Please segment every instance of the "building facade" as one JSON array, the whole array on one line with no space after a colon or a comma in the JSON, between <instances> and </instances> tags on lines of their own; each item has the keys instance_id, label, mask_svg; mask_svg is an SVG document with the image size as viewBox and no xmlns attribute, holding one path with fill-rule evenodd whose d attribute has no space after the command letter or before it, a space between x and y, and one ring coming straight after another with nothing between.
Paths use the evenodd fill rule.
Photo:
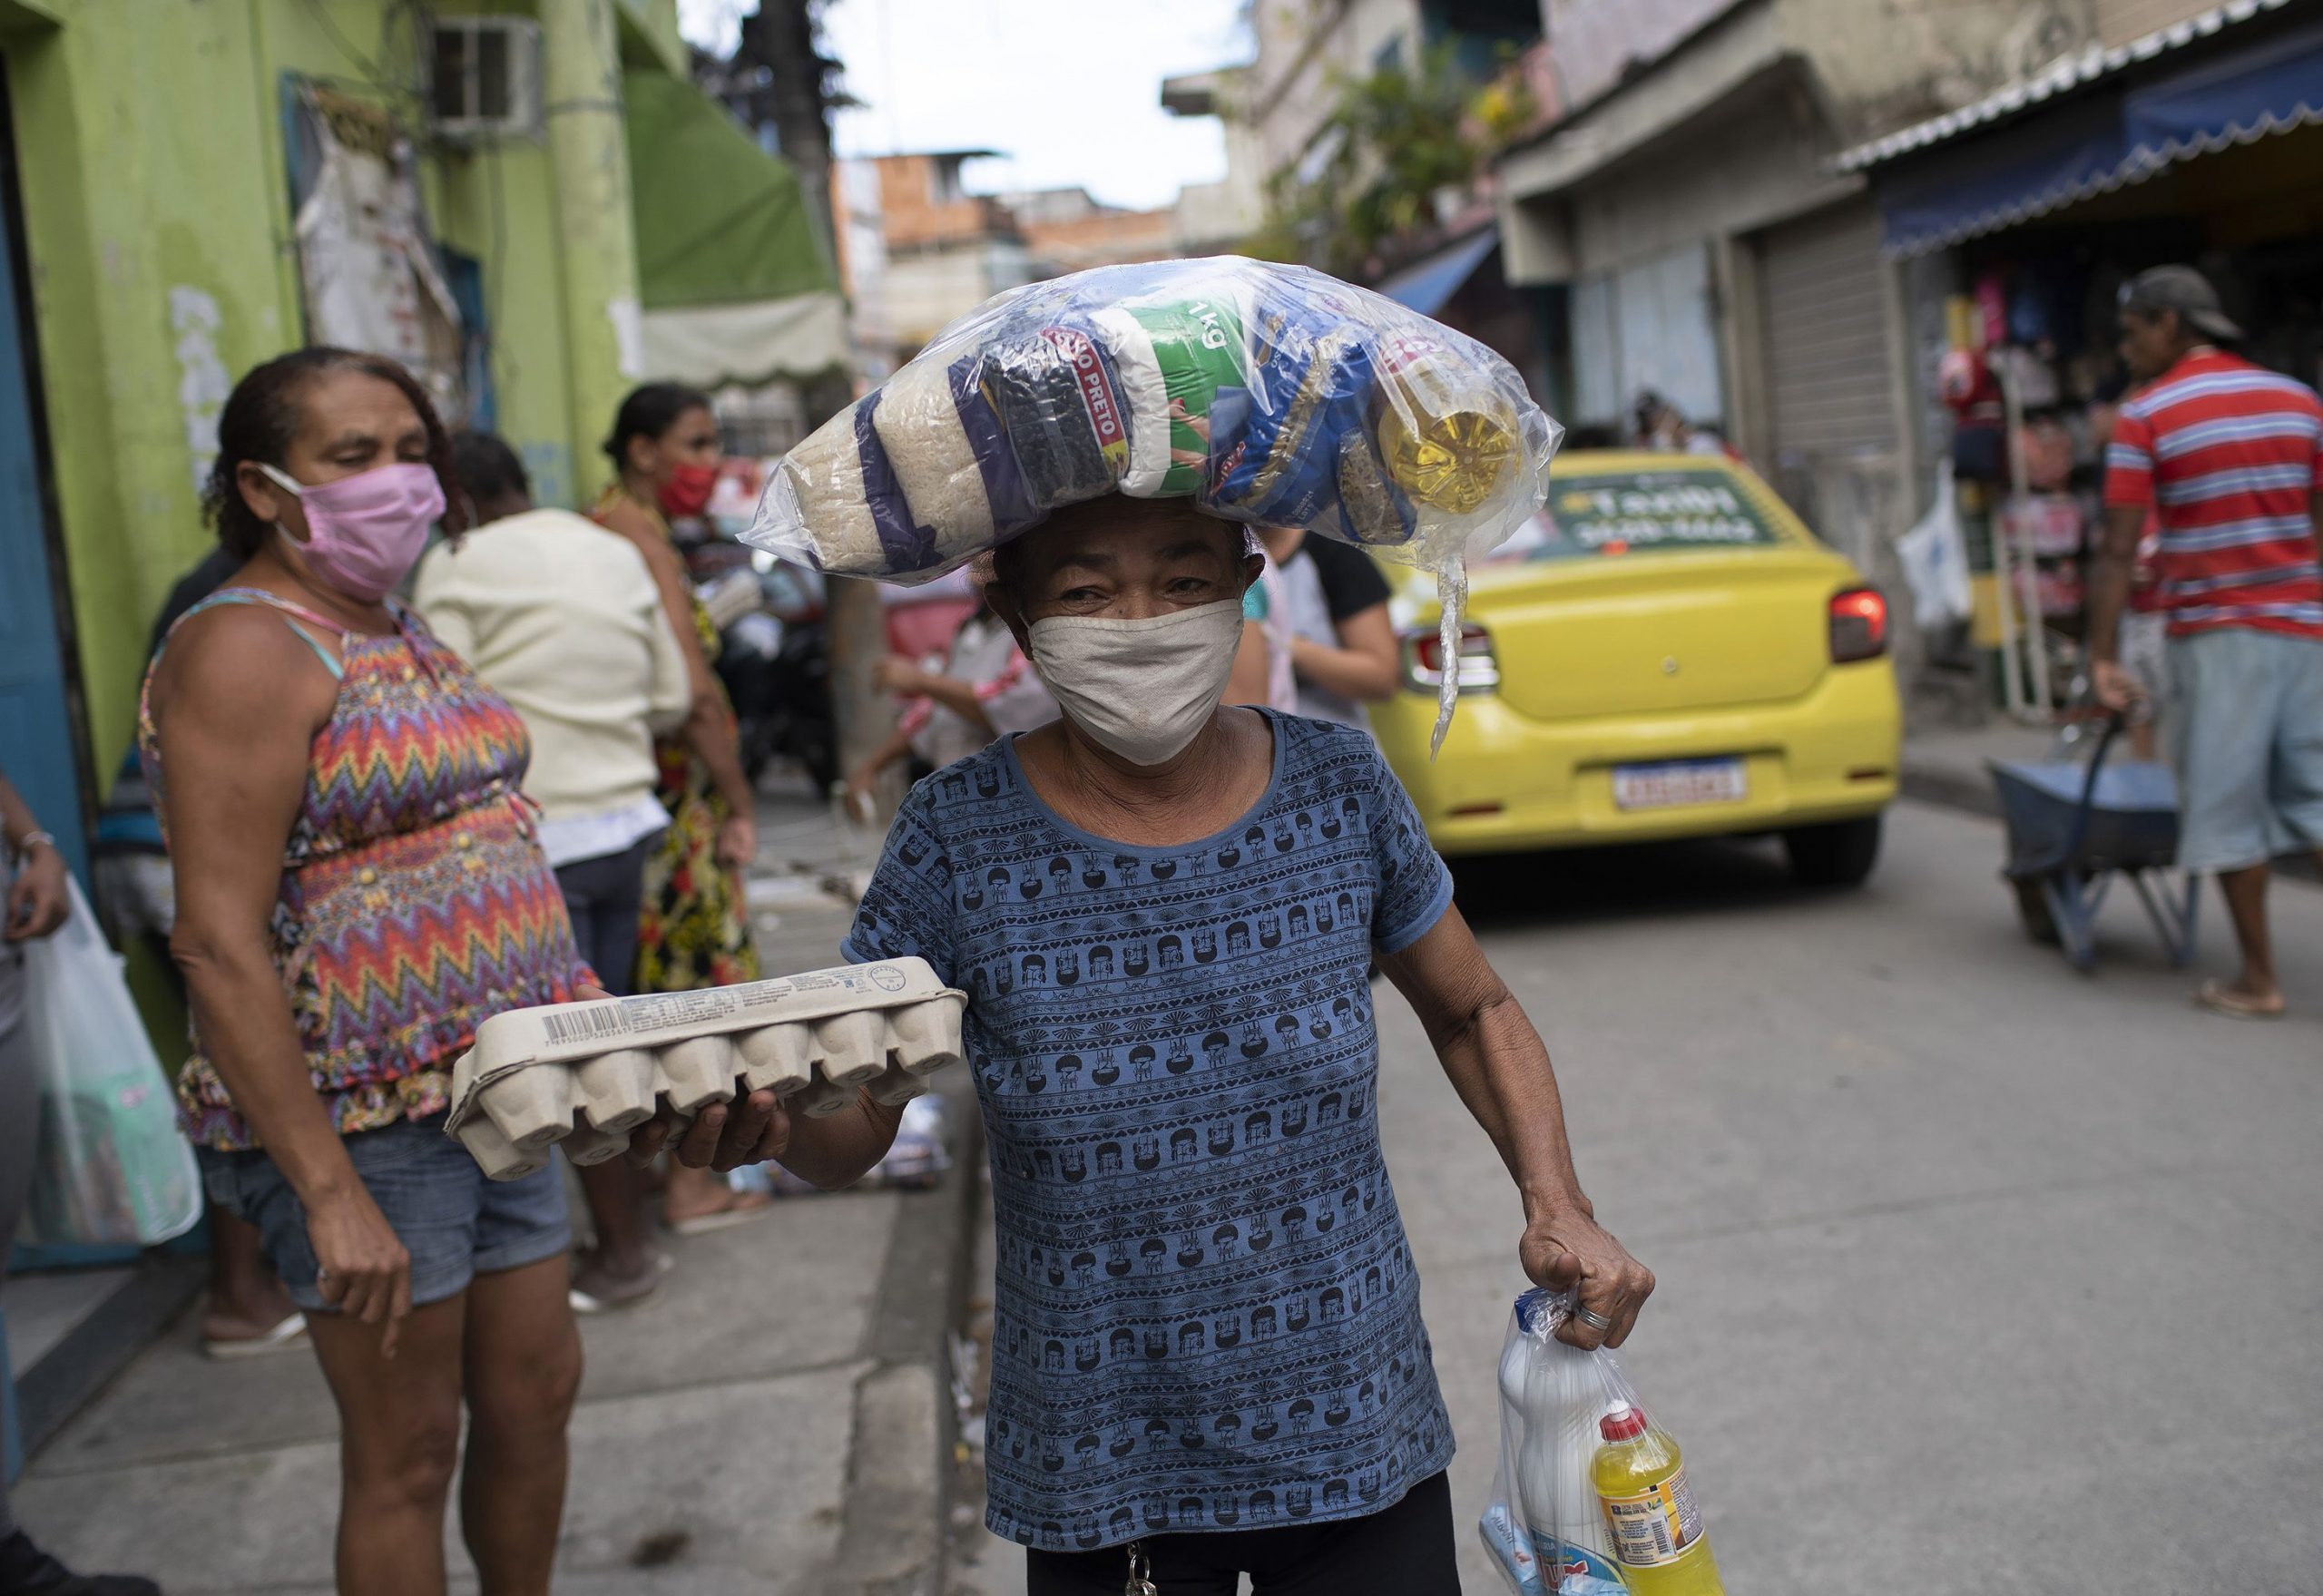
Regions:
<instances>
[{"instance_id":1,"label":"building facade","mask_svg":"<svg viewBox=\"0 0 2323 1596\"><path fill-rule=\"evenodd\" d=\"M1283 191L1313 182L1343 156L1348 122L1341 116L1350 88L1387 72L1420 78L1445 69L1471 101L1458 131L1472 148L1485 149L1506 132L1485 126L1475 108L1490 93L1529 107L1528 122L1545 122L1557 102L1534 0L1259 0L1249 12L1255 51L1249 62L1165 80L1162 103L1177 115L1219 117L1224 127L1229 171L1221 182L1184 190L1178 203L1180 253L1235 251L1263 228ZM1502 273L1489 173L1471 184L1450 184L1424 197L1415 224L1381 241L1362 269L1348 274L1397 300L1478 338L1507 358L1543 398L1554 400L1552 365L1544 338L1544 296L1512 288ZM1313 265L1325 263L1324 240L1304 240L1298 251ZM1378 170L1377 149L1357 152L1358 172Z\"/></svg>"},{"instance_id":2,"label":"building facade","mask_svg":"<svg viewBox=\"0 0 2323 1596\"><path fill-rule=\"evenodd\" d=\"M1315 168L1329 159L1328 126L1338 105L1342 84L1392 66L1416 71L1426 51L1448 51L1460 72L1480 83L1498 71L1505 54L1514 54L1540 35L1532 0L1254 0L1250 13L1256 54L1239 73L1231 107L1221 106L1244 131L1247 144L1230 152L1257 171L1260 187L1276 173Z\"/></svg>"},{"instance_id":3,"label":"building facade","mask_svg":"<svg viewBox=\"0 0 2323 1596\"><path fill-rule=\"evenodd\" d=\"M1500 162L1501 223L1510 280L1560 289L1568 315L1566 418L1576 425L1626 430L1638 398L1649 390L1730 436L1827 538L1871 571L1880 568L1887 537L1906 524L1907 402L1896 348L1897 289L1879 255L1879 229L1863 182L1833 168L1836 155L1865 132L1961 102L2029 62L2090 38L2092 20L2071 8L2004 0L1897 0L1870 28L1854 0L1547 0L1544 19L1564 102L1559 122Z\"/></svg>"},{"instance_id":4,"label":"building facade","mask_svg":"<svg viewBox=\"0 0 2323 1596\"><path fill-rule=\"evenodd\" d=\"M969 193L961 178L965 162L994 154L981 149L853 157L836 163L833 180L841 270L852 306L860 380L875 384L913 355L945 325L998 291L1033 280L1036 275L1024 231L1007 207L993 196Z\"/></svg>"},{"instance_id":5,"label":"building facade","mask_svg":"<svg viewBox=\"0 0 2323 1596\"><path fill-rule=\"evenodd\" d=\"M238 377L265 358L312 341L356 343L411 363L455 421L492 427L521 451L543 503L583 504L609 475L599 445L625 389L646 377L688 377L669 335L777 292L820 294L808 365L844 359L828 253L771 211L789 178L691 84L673 0L489 0L419 9L390 0L253 0L234 6L123 0L0 0L0 67L5 69L0 207L9 260L0 306L0 758L82 864L83 824L130 739L150 626L172 586L211 546L199 504L221 406ZM789 275L720 292L693 259L642 269L631 169L636 161L720 174L710 201L750 205L761 256L783 259ZM779 318L760 330L756 368L784 366ZM629 112L642 96L656 107L643 144Z\"/></svg>"},{"instance_id":6,"label":"building facade","mask_svg":"<svg viewBox=\"0 0 2323 1596\"><path fill-rule=\"evenodd\" d=\"M1182 253L1177 208L1139 211L1101 203L1079 187L1001 193L997 197L1021 227L1035 275L1045 278L1100 266L1163 259Z\"/></svg>"},{"instance_id":7,"label":"building facade","mask_svg":"<svg viewBox=\"0 0 2323 1596\"><path fill-rule=\"evenodd\" d=\"M968 192L961 169L993 152L965 150L852 158L838 162L833 180L834 210L863 383L877 383L949 323L1007 288L1098 266L1147 261L1231 249L1254 223L1204 190L1191 189L1198 230L1189 232L1186 198L1171 207L1142 211L1104 204L1079 187L985 194Z\"/></svg>"},{"instance_id":8,"label":"building facade","mask_svg":"<svg viewBox=\"0 0 2323 1596\"><path fill-rule=\"evenodd\" d=\"M1224 133L1228 171L1219 181L1182 186L1175 209L1177 254L1190 257L1237 252L1264 220L1263 160L1253 122L1241 113L1242 97L1250 93L1254 75L1249 66L1228 66L1164 80L1162 95L1162 107L1177 116L1220 118Z\"/></svg>"},{"instance_id":9,"label":"building facade","mask_svg":"<svg viewBox=\"0 0 2323 1596\"><path fill-rule=\"evenodd\" d=\"M1500 224L1508 279L1553 290L1563 299L1559 395L1568 422L1622 430L1649 389L1729 436L1825 537L1892 587L1900 587L1891 543L1928 505L1951 425L1936 397L1936 366L1955 338L1979 247L1957 252L1965 238L2000 232L2006 219L1951 216L2013 162L2038 167L2082 132L2065 106L2105 61L2142 73L2179 46L2298 7L2269 0L2207 6L2182 0L1891 0L1870 26L1857 0L1544 0L1544 24L1562 100L1555 122L1498 162ZM2069 220L2102 221L2106 206L2161 227L2146 242L2187 256L2205 241L2184 220L2219 209L2158 168L2114 173L2045 207L2083 206ZM2271 238L2296 228L2298 141L2235 166ZM1917 204L1936 220L1924 238L1906 214ZM1947 175L1936 145L1965 151Z\"/></svg>"},{"instance_id":10,"label":"building facade","mask_svg":"<svg viewBox=\"0 0 2323 1596\"><path fill-rule=\"evenodd\" d=\"M22 397L0 416L41 494L10 501L0 534L11 561L6 604L11 639L25 637L29 611L48 610L48 633L7 664L12 698L66 708L36 739L6 739L12 776L31 781L52 824L78 828L93 789L129 740L148 627L172 583L209 546L198 504L220 407L236 377L259 361L309 340L310 270L293 199L304 108L320 103L344 131L375 112L378 129L407 142L421 206L456 298L470 297L487 334L484 383L466 385L469 402L522 450L546 499L569 502L602 480L593 446L634 367L639 309L619 93L624 64L681 74L685 59L670 5L548 0L522 13L537 42L541 103L565 105L533 136L456 142L426 137L430 97L407 8L377 0L320 7L278 0L235 6L149 5L140 0L0 0L12 174L6 229L24 273L5 309L19 330L15 368L0 376Z\"/></svg>"},{"instance_id":11,"label":"building facade","mask_svg":"<svg viewBox=\"0 0 2323 1596\"><path fill-rule=\"evenodd\" d=\"M1971 637L2004 705L2034 718L2070 707L2072 683L2082 671L2086 565L2098 524L2105 419L2129 380L2115 349L2119 289L2138 270L2165 263L2194 264L2214 283L2245 335L2238 352L2312 386L2323 383L2323 11L2296 0L2203 5L2099 4L2089 42L1971 102L1867 139L1837 157L1836 171L1867 183L1884 259L1899 287L1898 357L1906 371L1908 437L1919 468L1906 491L1930 497L1939 460L1951 462L1974 588ZM1944 373L1976 377L2018 424L1997 429L1942 382Z\"/></svg>"}]
</instances>

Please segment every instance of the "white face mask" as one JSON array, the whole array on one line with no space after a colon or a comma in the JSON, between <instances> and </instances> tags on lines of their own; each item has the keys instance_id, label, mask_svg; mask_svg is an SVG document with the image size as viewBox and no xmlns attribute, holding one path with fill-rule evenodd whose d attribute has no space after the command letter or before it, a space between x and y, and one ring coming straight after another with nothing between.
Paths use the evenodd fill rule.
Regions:
<instances>
[{"instance_id":1,"label":"white face mask","mask_svg":"<svg viewBox=\"0 0 2323 1596\"><path fill-rule=\"evenodd\" d=\"M1067 716L1099 744L1133 764L1153 766L1168 762L1185 749L1214 713L1230 678L1242 633L1243 612L1239 601L1224 601L1147 619L1054 616L1033 623L1029 632L1032 663Z\"/></svg>"}]
</instances>

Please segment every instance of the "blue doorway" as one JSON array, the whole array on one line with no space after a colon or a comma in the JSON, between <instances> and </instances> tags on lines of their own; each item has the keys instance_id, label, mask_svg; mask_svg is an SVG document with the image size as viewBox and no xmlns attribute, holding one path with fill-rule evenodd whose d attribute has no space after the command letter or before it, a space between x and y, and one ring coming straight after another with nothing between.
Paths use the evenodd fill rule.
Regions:
<instances>
[{"instance_id":1,"label":"blue doorway","mask_svg":"<svg viewBox=\"0 0 2323 1596\"><path fill-rule=\"evenodd\" d=\"M22 223L15 182L16 151L5 73L0 71L0 768L25 798L44 827L56 835L68 860L85 885L87 864L80 756L74 730L74 688L66 651L62 560L43 487L46 478L37 392Z\"/></svg>"}]
</instances>

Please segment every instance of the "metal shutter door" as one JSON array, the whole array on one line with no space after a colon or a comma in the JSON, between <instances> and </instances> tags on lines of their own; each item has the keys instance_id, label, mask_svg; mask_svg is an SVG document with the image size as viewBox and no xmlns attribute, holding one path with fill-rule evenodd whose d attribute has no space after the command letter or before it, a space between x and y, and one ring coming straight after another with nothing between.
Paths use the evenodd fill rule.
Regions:
<instances>
[{"instance_id":1,"label":"metal shutter door","mask_svg":"<svg viewBox=\"0 0 2323 1596\"><path fill-rule=\"evenodd\" d=\"M1849 202L1764 233L1760 256L1773 442L1779 459L1892 451L1897 442L1877 220L1869 205Z\"/></svg>"},{"instance_id":2,"label":"metal shutter door","mask_svg":"<svg viewBox=\"0 0 2323 1596\"><path fill-rule=\"evenodd\" d=\"M1760 234L1759 256L1772 460L1760 463L1776 488L1817 532L1869 572L1877 566L1880 534L1894 531L1897 434L1877 223L1869 204L1853 201Z\"/></svg>"}]
</instances>

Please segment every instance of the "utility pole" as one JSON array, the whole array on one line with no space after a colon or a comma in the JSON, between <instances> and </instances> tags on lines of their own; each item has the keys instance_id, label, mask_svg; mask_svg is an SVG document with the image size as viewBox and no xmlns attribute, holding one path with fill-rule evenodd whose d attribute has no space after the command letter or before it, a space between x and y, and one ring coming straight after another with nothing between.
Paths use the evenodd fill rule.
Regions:
<instances>
[{"instance_id":1,"label":"utility pole","mask_svg":"<svg viewBox=\"0 0 2323 1596\"><path fill-rule=\"evenodd\" d=\"M569 432L573 446L574 502L585 506L607 479L609 467L596 446L622 395L637 377L616 329L623 319L633 326L637 314L637 271L631 217L628 159L621 105L621 65L613 9L583 0L545 0L537 12L542 28L546 130L567 320Z\"/></svg>"}]
</instances>

